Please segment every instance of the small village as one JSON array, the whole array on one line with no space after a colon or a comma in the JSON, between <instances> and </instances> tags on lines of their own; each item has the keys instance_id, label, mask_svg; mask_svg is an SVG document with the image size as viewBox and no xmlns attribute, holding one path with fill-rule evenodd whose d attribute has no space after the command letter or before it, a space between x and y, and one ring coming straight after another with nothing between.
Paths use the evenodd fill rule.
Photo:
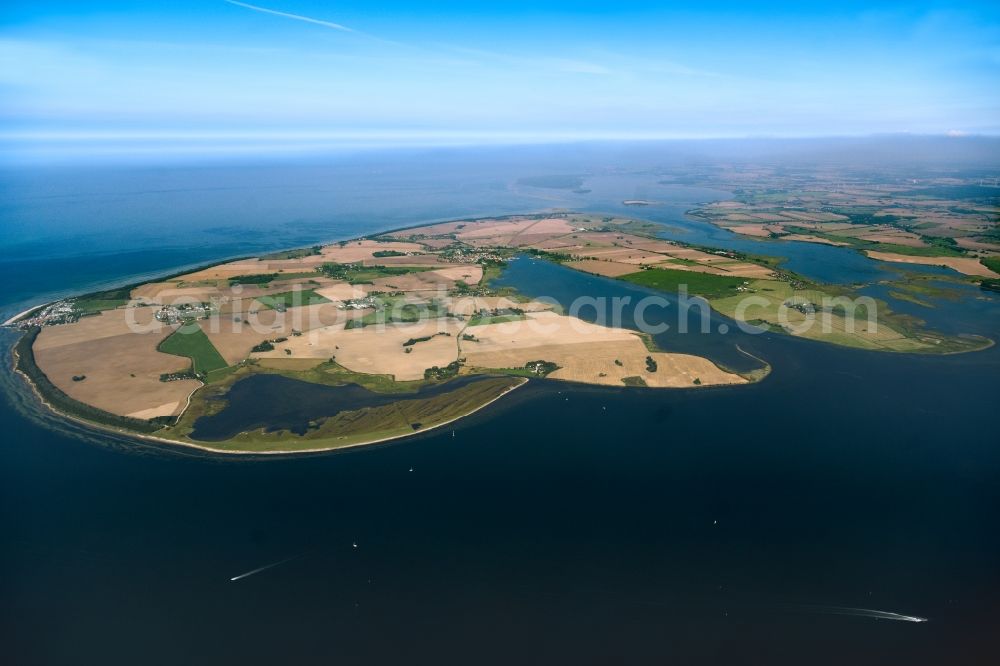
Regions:
<instances>
[{"instance_id":1,"label":"small village","mask_svg":"<svg viewBox=\"0 0 1000 666\"><path fill-rule=\"evenodd\" d=\"M38 308L33 312L29 312L29 316L15 317L3 325L23 330L27 330L34 327L51 326L76 322L81 317L81 312L77 309L73 300L69 299L63 299Z\"/></svg>"},{"instance_id":2,"label":"small village","mask_svg":"<svg viewBox=\"0 0 1000 666\"><path fill-rule=\"evenodd\" d=\"M186 303L177 305L165 305L154 314L155 319L161 323L172 324L184 322L199 319L207 319L214 310L212 304L208 303L191 304Z\"/></svg>"}]
</instances>

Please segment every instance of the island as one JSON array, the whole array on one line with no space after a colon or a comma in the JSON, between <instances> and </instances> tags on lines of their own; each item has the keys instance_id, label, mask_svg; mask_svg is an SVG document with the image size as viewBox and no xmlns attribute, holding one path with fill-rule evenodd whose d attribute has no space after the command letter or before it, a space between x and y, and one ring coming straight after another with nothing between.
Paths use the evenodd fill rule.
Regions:
<instances>
[{"instance_id":1,"label":"island","mask_svg":"<svg viewBox=\"0 0 1000 666\"><path fill-rule=\"evenodd\" d=\"M669 295L683 288L738 324L844 346L891 352L944 353L980 349L991 341L939 334L885 308L856 326L851 312L822 304L853 296L851 289L815 284L781 268L780 259L696 246L659 238L656 223L613 215L549 212L437 223L217 264L148 282L62 300L24 313L8 323L25 330L16 347L17 367L45 403L64 416L133 436L221 453L282 454L324 451L388 441L440 428L492 404L533 379L582 383L628 390L691 389L745 385L766 377L768 365L739 373L702 356L661 349L651 334L579 318L552 299L534 298L497 283L512 260L523 256ZM806 331L797 324L818 316L827 325ZM753 307L741 306L752 295Z\"/></svg>"}]
</instances>

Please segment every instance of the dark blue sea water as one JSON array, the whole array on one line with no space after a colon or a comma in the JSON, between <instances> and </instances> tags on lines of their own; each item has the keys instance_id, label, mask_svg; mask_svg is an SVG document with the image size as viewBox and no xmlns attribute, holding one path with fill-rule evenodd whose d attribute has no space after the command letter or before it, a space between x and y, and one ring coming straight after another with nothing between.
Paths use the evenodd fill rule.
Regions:
<instances>
[{"instance_id":1,"label":"dark blue sea water","mask_svg":"<svg viewBox=\"0 0 1000 666\"><path fill-rule=\"evenodd\" d=\"M995 434L1000 353L996 347L981 353L941 357L880 354L840 349L774 335L739 337L739 346L773 364L772 376L756 386L682 391L608 390L537 381L448 430L370 449L302 458L233 460L149 447L65 424L39 409L4 365L0 434L0 644L5 664L333 663L978 664L995 662L1000 614L1000 452ZM611 157L586 165L542 164L526 153L369 155L319 164L0 173L3 310L9 313L52 295L204 261L442 218L567 206L604 210L642 190L663 197L654 177L630 176L618 185L596 183L590 195L513 186L518 176L595 171ZM994 337L1000 332L1000 306L991 298L943 303L925 313L930 323ZM527 287L548 279L553 295L627 293L631 287L585 276L563 277L524 259L507 276ZM714 335L684 338L667 333L660 342L738 362L729 337ZM858 256L834 247L803 260L817 275L850 275ZM923 624L830 613L831 606L873 609L929 618ZM677 207L668 217L680 227L683 208L706 193L675 190ZM691 235L715 233L690 220ZM884 265L862 259L868 271L885 271ZM233 583L232 577L279 562ZM4 350L15 336L3 331Z\"/></svg>"}]
</instances>

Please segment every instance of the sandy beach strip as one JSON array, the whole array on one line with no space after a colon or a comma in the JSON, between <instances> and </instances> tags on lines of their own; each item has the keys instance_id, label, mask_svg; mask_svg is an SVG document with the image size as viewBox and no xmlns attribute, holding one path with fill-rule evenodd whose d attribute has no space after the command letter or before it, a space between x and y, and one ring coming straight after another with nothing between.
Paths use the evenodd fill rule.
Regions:
<instances>
[{"instance_id":1,"label":"sandy beach strip","mask_svg":"<svg viewBox=\"0 0 1000 666\"><path fill-rule=\"evenodd\" d=\"M21 318L35 310L49 305L52 303L45 303L40 305L35 305L15 315L3 323L2 326L10 326L17 322Z\"/></svg>"}]
</instances>

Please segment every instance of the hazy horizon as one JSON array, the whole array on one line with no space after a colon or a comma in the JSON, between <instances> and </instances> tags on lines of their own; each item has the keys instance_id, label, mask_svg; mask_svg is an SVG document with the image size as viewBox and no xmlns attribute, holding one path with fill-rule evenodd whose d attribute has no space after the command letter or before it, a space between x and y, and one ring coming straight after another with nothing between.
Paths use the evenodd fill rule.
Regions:
<instances>
[{"instance_id":1,"label":"hazy horizon","mask_svg":"<svg viewBox=\"0 0 1000 666\"><path fill-rule=\"evenodd\" d=\"M762 137L779 138L891 135L963 136L1000 134L1000 36L997 7L989 3L842 3L816 8L778 2L726 4L709 8L687 3L626 2L609 5L587 2L423 3L418 11L405 3L385 2L375 8L360 2L186 0L163 7L127 0L105 0L87 4L47 1L8 7L0 23L0 138L28 154L50 155L60 147L108 147L131 142L201 145L208 152L227 142L240 142L243 153L290 143L329 142L372 145L448 145Z\"/></svg>"},{"instance_id":2,"label":"hazy horizon","mask_svg":"<svg viewBox=\"0 0 1000 666\"><path fill-rule=\"evenodd\" d=\"M644 153L649 167L702 160L725 159L741 162L781 159L794 161L813 160L875 164L955 164L987 167L992 178L996 155L1000 149L1000 136L984 135L892 135L778 138L768 137L622 140L506 141L484 142L472 138L462 141L411 140L315 139L305 136L268 140L250 137L175 136L170 138L133 136L113 140L99 137L49 137L19 140L0 136L0 168L11 169L33 166L162 166L288 163L293 164L323 163L345 159L378 159L382 156L403 155L441 156L446 159L477 159L483 156L531 158L537 172L578 172L594 168L593 160L604 157L603 167L623 160L631 162Z\"/></svg>"}]
</instances>

